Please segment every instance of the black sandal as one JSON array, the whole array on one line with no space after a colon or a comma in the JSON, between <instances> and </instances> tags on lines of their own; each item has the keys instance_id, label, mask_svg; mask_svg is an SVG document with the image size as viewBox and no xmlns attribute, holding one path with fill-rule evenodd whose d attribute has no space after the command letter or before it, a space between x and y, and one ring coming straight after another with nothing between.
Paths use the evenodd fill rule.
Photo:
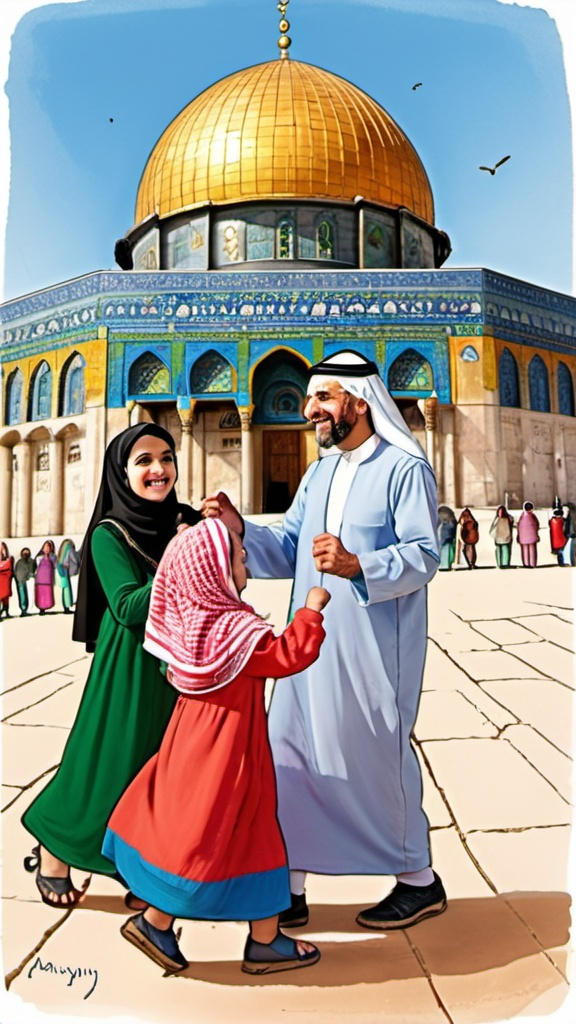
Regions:
<instances>
[{"instance_id":1,"label":"black sandal","mask_svg":"<svg viewBox=\"0 0 576 1024\"><path fill-rule=\"evenodd\" d=\"M139 897L129 889L124 898L124 903L128 910L143 911L149 907L149 903Z\"/></svg>"},{"instance_id":2,"label":"black sandal","mask_svg":"<svg viewBox=\"0 0 576 1024\"><path fill-rule=\"evenodd\" d=\"M124 938L140 950L168 973L173 974L179 973L187 968L189 964L179 949L176 935L172 927L165 930L155 928L144 917L142 913L128 919L121 927L120 931Z\"/></svg>"},{"instance_id":3,"label":"black sandal","mask_svg":"<svg viewBox=\"0 0 576 1024\"><path fill-rule=\"evenodd\" d=\"M43 902L47 905L57 909L70 909L76 906L83 895L83 891L77 890L74 886L69 875L65 877L55 877L45 876L40 873L40 844L32 849L31 855L24 858L24 869L30 873L36 872L35 882ZM65 901L64 896L72 897ZM57 898L50 898L51 895Z\"/></svg>"},{"instance_id":4,"label":"black sandal","mask_svg":"<svg viewBox=\"0 0 576 1024\"><path fill-rule=\"evenodd\" d=\"M256 974L271 973L310 966L317 962L320 958L320 952L315 945L310 952L298 953L296 941L279 931L272 942L265 944L257 942L249 935L246 942L242 970L247 973Z\"/></svg>"}]
</instances>

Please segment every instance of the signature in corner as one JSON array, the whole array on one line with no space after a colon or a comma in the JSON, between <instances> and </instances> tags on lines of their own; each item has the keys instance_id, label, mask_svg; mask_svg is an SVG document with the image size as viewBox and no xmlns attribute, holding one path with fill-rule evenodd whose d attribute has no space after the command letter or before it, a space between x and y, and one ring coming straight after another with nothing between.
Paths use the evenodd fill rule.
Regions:
<instances>
[{"instance_id":1,"label":"signature in corner","mask_svg":"<svg viewBox=\"0 0 576 1024\"><path fill-rule=\"evenodd\" d=\"M35 970L48 973L54 975L62 975L67 977L67 987L71 987L75 981L81 978L86 978L93 979L93 983L82 999L87 999L93 992L96 986L98 979L98 969L75 967L60 967L48 960L45 964L38 955L30 968L27 976L31 979Z\"/></svg>"}]
</instances>

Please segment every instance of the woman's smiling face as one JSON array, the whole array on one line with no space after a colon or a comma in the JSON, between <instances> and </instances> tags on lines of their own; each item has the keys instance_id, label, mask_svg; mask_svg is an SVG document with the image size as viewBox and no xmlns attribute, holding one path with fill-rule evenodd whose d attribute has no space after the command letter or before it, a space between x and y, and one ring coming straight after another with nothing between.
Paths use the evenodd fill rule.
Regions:
<instances>
[{"instance_id":1,"label":"woman's smiling face","mask_svg":"<svg viewBox=\"0 0 576 1024\"><path fill-rule=\"evenodd\" d=\"M177 475L173 452L163 439L150 435L143 435L134 444L129 455L126 469L128 481L131 490L138 496L150 501L160 502L164 500L174 487Z\"/></svg>"}]
</instances>

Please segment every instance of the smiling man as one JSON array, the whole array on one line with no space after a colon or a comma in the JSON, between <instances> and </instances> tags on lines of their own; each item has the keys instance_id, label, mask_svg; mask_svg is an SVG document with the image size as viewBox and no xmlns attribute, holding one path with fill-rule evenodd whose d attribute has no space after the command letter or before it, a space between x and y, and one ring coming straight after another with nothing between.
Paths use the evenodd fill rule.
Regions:
<instances>
[{"instance_id":1,"label":"smiling man","mask_svg":"<svg viewBox=\"0 0 576 1024\"><path fill-rule=\"evenodd\" d=\"M275 686L270 709L269 725L278 783L279 817L287 845L291 872L292 907L280 916L283 926L307 924L308 912L304 889L305 873L396 875L396 886L380 903L359 913L357 923L373 929L403 928L446 909L446 893L431 865L427 819L422 809L422 774L410 739L420 698L426 646L426 586L438 567L436 487L433 472L419 444L415 441L378 374L376 365L354 352L344 350L311 368L304 414L315 426L317 443L327 454L309 467L282 524L264 528L245 522L245 542L250 573L257 578L294 578L292 608L298 607L311 585L327 586L333 597L325 613L326 640L318 661L309 669ZM223 493L205 502L205 514L219 516L238 529L240 517Z\"/></svg>"}]
</instances>

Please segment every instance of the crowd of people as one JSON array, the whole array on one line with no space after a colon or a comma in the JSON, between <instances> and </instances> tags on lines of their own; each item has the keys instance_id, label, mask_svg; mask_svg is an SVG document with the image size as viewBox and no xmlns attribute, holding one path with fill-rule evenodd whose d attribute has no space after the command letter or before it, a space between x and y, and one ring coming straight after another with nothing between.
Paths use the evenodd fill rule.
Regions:
<instances>
[{"instance_id":1,"label":"crowd of people","mask_svg":"<svg viewBox=\"0 0 576 1024\"><path fill-rule=\"evenodd\" d=\"M517 523L504 503L498 506L488 532L493 541L496 566L501 569L512 568L512 551L515 528L517 542L520 549L521 565L526 568L535 568L538 563L538 548L541 526L531 501L525 501ZM438 507L438 535L440 550L440 571L449 570L463 560L468 569L477 568L477 547L480 537L478 522L468 507L464 508L457 519L454 510L445 504ZM559 566L576 566L576 503L568 502L564 508L556 495L548 524L551 553L555 555Z\"/></svg>"},{"instance_id":2,"label":"crowd of people","mask_svg":"<svg viewBox=\"0 0 576 1024\"><path fill-rule=\"evenodd\" d=\"M14 596L13 583L21 617L28 616L31 606L35 606L40 616L56 606L55 592L59 591L62 611L70 615L75 602L73 582L79 571L80 563L80 555L72 539L64 538L57 551L53 540L47 539L33 558L30 547L23 547L17 560L12 556L6 543L0 542L0 617L11 618L10 599Z\"/></svg>"},{"instance_id":3,"label":"crowd of people","mask_svg":"<svg viewBox=\"0 0 576 1024\"><path fill-rule=\"evenodd\" d=\"M309 923L306 874L396 876L391 892L355 917L360 927L383 931L406 928L447 909L447 894L431 860L428 820L423 810L421 769L411 740L422 686L426 643L426 587L438 568L450 569L460 547L468 568L475 568L479 526L469 507L459 515L438 503L433 470L389 395L374 362L344 350L311 367L304 415L314 426L321 457L308 468L283 522L266 527L245 521L224 492L207 497L200 511L177 501L174 488L178 473L174 439L153 422L127 428L106 449L99 493L82 547L72 636L94 654L83 694L58 770L25 811L21 821L36 843L24 863L47 907L69 911L81 901L87 882L77 887L70 869L107 876L120 884L130 916L119 929L126 940L171 975L189 967L173 927L176 918L249 922L241 969L255 975L312 966L321 956L316 944L285 933ZM27 548L13 567L5 544L1 563L10 562L7 587L15 576L22 613L30 580L40 614L54 606L54 582L60 582L64 612L73 606L70 578L78 571L78 555L69 539L58 550L47 540L34 560ZM248 576L295 580L287 627L278 633L242 598ZM499 567L509 566L513 519L502 505L493 520ZM528 501L517 528L525 564L534 564L538 522ZM276 679L268 711L263 698L266 678Z\"/></svg>"}]
</instances>

